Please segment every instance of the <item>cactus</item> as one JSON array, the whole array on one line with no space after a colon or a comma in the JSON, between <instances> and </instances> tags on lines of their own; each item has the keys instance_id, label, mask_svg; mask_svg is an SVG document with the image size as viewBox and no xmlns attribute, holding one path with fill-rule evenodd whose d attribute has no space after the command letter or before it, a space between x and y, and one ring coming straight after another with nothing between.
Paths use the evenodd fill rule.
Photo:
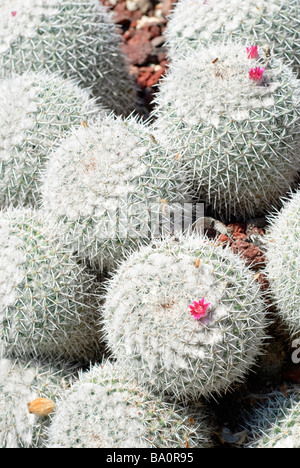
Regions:
<instances>
[{"instance_id":1,"label":"cactus","mask_svg":"<svg viewBox=\"0 0 300 468\"><path fill-rule=\"evenodd\" d=\"M48 430L49 439L48 448L162 448L208 447L212 445L211 436L212 432L207 423L202 409L195 415L182 408L178 408L173 404L162 401L150 392L142 387L133 379L119 365L107 363L93 367L89 372L81 373L78 381L74 383L70 389L66 391L59 402L51 425Z\"/></svg>"},{"instance_id":2,"label":"cactus","mask_svg":"<svg viewBox=\"0 0 300 468\"><path fill-rule=\"evenodd\" d=\"M145 247L134 253L121 266L116 274L108 283L103 312L103 331L113 356L126 364L131 375L135 376L141 384L149 385L155 392L184 401L196 400L201 396L206 397L226 391L232 384L241 381L260 353L265 337L265 306L253 274L240 258L228 249L210 242L207 238L194 236L186 237L181 236L177 239L166 239Z\"/></svg>"},{"instance_id":3,"label":"cactus","mask_svg":"<svg viewBox=\"0 0 300 468\"><path fill-rule=\"evenodd\" d=\"M189 47L197 48L201 44L206 44L210 42L221 42L230 38L238 39L246 38L251 42L257 42L262 46L266 45L273 48L275 54L292 63L295 68L300 71L300 53L299 5L298 0L210 0L203 1L196 0L179 0L169 21L166 34L170 58L175 60L180 54L184 55Z\"/></svg>"},{"instance_id":4,"label":"cactus","mask_svg":"<svg viewBox=\"0 0 300 468\"><path fill-rule=\"evenodd\" d=\"M168 156L186 165L193 191L211 205L213 210L223 219L234 217L243 218L265 214L293 185L300 167L299 148L300 95L298 82L289 68L276 59L265 57L263 52L254 46L248 48L240 42L229 42L225 44L211 44L208 48L202 47L196 52L192 50L188 56L174 64L161 86L156 98L157 106L153 115L157 117L155 124L157 141L168 151Z\"/></svg>"},{"instance_id":5,"label":"cactus","mask_svg":"<svg viewBox=\"0 0 300 468\"><path fill-rule=\"evenodd\" d=\"M270 285L272 295L278 311L279 316L286 328L292 336L300 334L300 189L290 197L292 198L285 201L281 212L270 215L269 220L270 226L267 238L266 251L267 264L266 268L266 272Z\"/></svg>"},{"instance_id":6,"label":"cactus","mask_svg":"<svg viewBox=\"0 0 300 468\"><path fill-rule=\"evenodd\" d=\"M244 427L249 430L249 435L246 448L299 448L300 444L300 398L299 389L295 388L290 388L284 393L276 389L269 394L260 396L260 402L257 402L256 407L249 411L245 412L244 417Z\"/></svg>"},{"instance_id":7,"label":"cactus","mask_svg":"<svg viewBox=\"0 0 300 468\"><path fill-rule=\"evenodd\" d=\"M26 362L22 360L2 359L0 361L0 448L39 448L45 446L46 438L45 428L49 423L49 417L37 416L33 413L30 413L28 404L39 398L46 398L52 400L54 404L59 395L61 395L71 379L76 370L76 368L67 363L62 362L58 362L54 365L50 365L47 361L37 361L33 360Z\"/></svg>"},{"instance_id":8,"label":"cactus","mask_svg":"<svg viewBox=\"0 0 300 468\"><path fill-rule=\"evenodd\" d=\"M173 165L164 156L154 142L147 125L141 123L133 117L125 120L110 115L86 127L76 130L70 138L65 139L49 161L43 179L43 209L49 223L66 244L81 257L88 260L100 270L111 269L124 254L152 236L159 227L157 217L160 212L168 209L168 203L182 198L176 193L181 184L177 171L172 171Z\"/></svg>"},{"instance_id":9,"label":"cactus","mask_svg":"<svg viewBox=\"0 0 300 468\"><path fill-rule=\"evenodd\" d=\"M118 113L129 113L133 110L136 99L136 91L132 80L128 74L126 62L120 47L121 38L115 26L111 15L99 0L27 0L26 4L21 0L3 0L0 9L0 77L10 77L11 73L22 74L26 71L36 71L59 72L66 78L76 79L82 87L89 88L95 97L100 97L104 106Z\"/></svg>"},{"instance_id":10,"label":"cactus","mask_svg":"<svg viewBox=\"0 0 300 468\"><path fill-rule=\"evenodd\" d=\"M37 206L39 201L39 178L40 172L52 149L60 138L74 126L78 126L91 116L96 115L100 110L89 96L88 92L79 88L76 84L69 80L65 80L56 74L49 75L44 72L39 73L29 73L0 82L0 206L4 207L9 205L20 206L26 205Z\"/></svg>"},{"instance_id":11,"label":"cactus","mask_svg":"<svg viewBox=\"0 0 300 468\"><path fill-rule=\"evenodd\" d=\"M99 301L93 276L76 263L76 259L48 233L41 221L40 216L27 210L9 210L0 216L0 341L7 356L16 355L54 356L77 360L84 363L100 355L101 336L97 325Z\"/></svg>"}]
</instances>

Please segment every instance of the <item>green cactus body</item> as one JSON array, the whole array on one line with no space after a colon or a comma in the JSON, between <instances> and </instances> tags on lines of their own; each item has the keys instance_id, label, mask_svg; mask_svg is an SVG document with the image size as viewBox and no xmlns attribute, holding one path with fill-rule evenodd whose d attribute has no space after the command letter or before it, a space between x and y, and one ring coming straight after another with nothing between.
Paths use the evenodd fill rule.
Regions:
<instances>
[{"instance_id":1,"label":"green cactus body","mask_svg":"<svg viewBox=\"0 0 300 468\"><path fill-rule=\"evenodd\" d=\"M16 205L39 205L40 172L48 158L50 152L61 137L70 131L72 126L78 127L86 120L100 111L87 92L81 89L70 80L66 80L55 74L50 75L43 73L31 73L4 80L0 84L0 206Z\"/></svg>"},{"instance_id":2,"label":"green cactus body","mask_svg":"<svg viewBox=\"0 0 300 468\"><path fill-rule=\"evenodd\" d=\"M267 237L266 254L267 261L266 271L274 301L277 307L279 316L287 329L292 336L300 334L300 191L298 190L290 199L285 202L281 212L275 214L269 217L270 225L269 232Z\"/></svg>"},{"instance_id":3,"label":"green cactus body","mask_svg":"<svg viewBox=\"0 0 300 468\"><path fill-rule=\"evenodd\" d=\"M185 165L193 192L209 203L220 218L227 219L234 216L240 218L263 215L278 202L295 182L300 166L299 151L299 85L290 68L284 65L278 60L265 58L264 52L258 49L258 58L250 58L245 44L230 42L225 44L212 44L208 47L202 47L197 51L190 50L190 54L174 63L162 84L156 98L155 120L156 137L171 159L177 158L178 162Z\"/></svg>"},{"instance_id":4,"label":"green cactus body","mask_svg":"<svg viewBox=\"0 0 300 468\"><path fill-rule=\"evenodd\" d=\"M211 436L212 432L201 408L196 416L170 403L163 402L156 396L141 386L133 379L119 365L108 363L94 367L88 372L81 374L78 381L64 394L57 406L56 412L49 430L49 448L57 448L158 448L184 448L207 447L212 445Z\"/></svg>"},{"instance_id":5,"label":"green cactus body","mask_svg":"<svg viewBox=\"0 0 300 468\"><path fill-rule=\"evenodd\" d=\"M290 389L285 393L278 391L274 391L269 394L261 396L254 409L245 416L245 421L244 425L249 431L249 436L247 444L247 448L300 448L300 400L299 389Z\"/></svg>"},{"instance_id":6,"label":"green cactus body","mask_svg":"<svg viewBox=\"0 0 300 468\"><path fill-rule=\"evenodd\" d=\"M77 368L62 362L58 362L54 365L50 365L47 361L28 361L5 359L0 359L0 448L39 448L44 447L46 440L46 435L45 431L46 427L49 423L49 417L41 417L34 414L30 414L28 408L28 403L38 398L46 398L51 400L55 403L58 396L62 394L71 380L71 379Z\"/></svg>"},{"instance_id":7,"label":"green cactus body","mask_svg":"<svg viewBox=\"0 0 300 468\"><path fill-rule=\"evenodd\" d=\"M182 196L176 193L181 182L171 163L167 160L154 143L148 127L131 118L125 120L110 115L86 127L75 131L71 137L64 140L49 162L44 177L43 192L43 209L48 221L60 237L81 257L87 259L101 269L113 267L127 252L154 235L159 225L158 217L173 202L182 200Z\"/></svg>"},{"instance_id":8,"label":"green cactus body","mask_svg":"<svg viewBox=\"0 0 300 468\"><path fill-rule=\"evenodd\" d=\"M21 0L4 0L1 5L0 12L0 77L8 77L13 73L22 74L26 71L36 71L59 72L66 78L76 79L82 87L89 88L95 97L100 97L104 106L119 113L130 113L134 108L136 97L136 92L133 82L128 74L124 56L120 49L121 38L113 22L111 15L103 5L97 0L27 0L26 4Z\"/></svg>"},{"instance_id":9,"label":"green cactus body","mask_svg":"<svg viewBox=\"0 0 300 468\"><path fill-rule=\"evenodd\" d=\"M179 55L184 55L189 47L197 48L201 44L206 44L210 42L222 42L231 38L237 39L246 38L249 42L273 48L275 54L293 64L296 70L300 70L300 25L299 16L300 10L298 0L209 0L205 1L197 0L179 0L169 21L166 33L170 57L175 60Z\"/></svg>"},{"instance_id":10,"label":"green cactus body","mask_svg":"<svg viewBox=\"0 0 300 468\"><path fill-rule=\"evenodd\" d=\"M103 313L104 334L114 357L125 363L141 384L148 385L160 394L168 394L171 399L196 400L201 396L208 397L225 391L235 382L240 382L260 353L265 336L265 307L257 284L252 273L238 256L205 238L194 237L165 240L143 248L128 258L108 284ZM202 318L196 319L188 308L202 299L210 305Z\"/></svg>"},{"instance_id":11,"label":"green cactus body","mask_svg":"<svg viewBox=\"0 0 300 468\"><path fill-rule=\"evenodd\" d=\"M86 362L100 355L99 330L97 326L99 299L95 292L94 278L76 263L76 259L63 247L52 238L43 225L38 216L26 210L5 212L1 214L0 225L0 342L8 355L62 356L82 362Z\"/></svg>"}]
</instances>

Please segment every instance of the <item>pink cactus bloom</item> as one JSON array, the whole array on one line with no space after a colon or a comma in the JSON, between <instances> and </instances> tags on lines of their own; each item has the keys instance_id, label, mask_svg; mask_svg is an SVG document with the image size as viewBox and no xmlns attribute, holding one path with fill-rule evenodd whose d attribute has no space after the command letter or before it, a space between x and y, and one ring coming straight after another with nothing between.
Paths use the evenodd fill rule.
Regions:
<instances>
[{"instance_id":1,"label":"pink cactus bloom","mask_svg":"<svg viewBox=\"0 0 300 468\"><path fill-rule=\"evenodd\" d=\"M192 315L193 315L195 320L199 319L205 316L210 303L205 303L205 299L203 297L199 302L195 301L193 301L193 305L189 305L190 311Z\"/></svg>"},{"instance_id":2,"label":"pink cactus bloom","mask_svg":"<svg viewBox=\"0 0 300 468\"><path fill-rule=\"evenodd\" d=\"M254 59L258 58L258 46L255 46L251 45L251 46L246 48L247 50L248 58L250 59Z\"/></svg>"},{"instance_id":3,"label":"pink cactus bloom","mask_svg":"<svg viewBox=\"0 0 300 468\"><path fill-rule=\"evenodd\" d=\"M254 81L258 81L262 79L265 68L264 68L254 67L256 68L251 68L251 70L249 72L249 78Z\"/></svg>"},{"instance_id":4,"label":"pink cactus bloom","mask_svg":"<svg viewBox=\"0 0 300 468\"><path fill-rule=\"evenodd\" d=\"M16 11L12 11L11 14L14 18L15 17L17 13Z\"/></svg>"}]
</instances>

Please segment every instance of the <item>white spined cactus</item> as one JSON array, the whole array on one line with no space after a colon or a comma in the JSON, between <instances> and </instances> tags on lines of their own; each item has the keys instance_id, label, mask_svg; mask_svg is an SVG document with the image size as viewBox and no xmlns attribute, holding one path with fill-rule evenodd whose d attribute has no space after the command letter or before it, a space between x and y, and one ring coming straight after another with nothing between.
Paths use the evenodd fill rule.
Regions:
<instances>
[{"instance_id":1,"label":"white spined cactus","mask_svg":"<svg viewBox=\"0 0 300 468\"><path fill-rule=\"evenodd\" d=\"M48 448L179 448L206 448L212 445L212 430L201 407L196 415L184 409L163 401L140 385L124 370L119 366L108 362L103 365L94 366L89 372L82 373L70 389L66 391L57 405L56 411L48 431L49 439Z\"/></svg>"},{"instance_id":2,"label":"white spined cactus","mask_svg":"<svg viewBox=\"0 0 300 468\"><path fill-rule=\"evenodd\" d=\"M45 415L51 410L50 404L55 409L56 399L61 396L75 374L76 368L67 363L59 362L53 365L44 360L40 361L36 360L27 361L1 358L0 361L0 448L40 448L45 446L46 440L46 427L50 421L49 416ZM28 403L32 403L38 406L47 403L48 411L44 411L44 415L37 415L37 410L30 413Z\"/></svg>"},{"instance_id":3,"label":"white spined cactus","mask_svg":"<svg viewBox=\"0 0 300 468\"><path fill-rule=\"evenodd\" d=\"M283 393L281 390L275 390L266 395L260 395L260 399L252 410L248 412L247 416L244 415L244 427L248 429L249 433L246 448L300 448L300 394L298 388L292 389L292 388Z\"/></svg>"},{"instance_id":4,"label":"white spined cactus","mask_svg":"<svg viewBox=\"0 0 300 468\"><path fill-rule=\"evenodd\" d=\"M267 322L264 303L253 274L240 258L226 248L211 242L207 238L198 236L186 237L181 236L177 239L166 239L145 247L131 255L121 266L114 277L109 281L103 311L103 328L107 343L114 356L125 364L141 384L148 385L160 394L168 394L171 399L196 400L201 396L206 397L224 392L234 383L242 381L260 353L266 335L265 328Z\"/></svg>"},{"instance_id":5,"label":"white spined cactus","mask_svg":"<svg viewBox=\"0 0 300 468\"><path fill-rule=\"evenodd\" d=\"M101 337L98 325L99 307L100 301L94 276L76 263L76 258L71 256L68 250L56 241L44 226L39 215L26 210L10 210L0 215L0 344L4 347L6 355L27 356L58 356L84 363L101 356Z\"/></svg>"},{"instance_id":6,"label":"white spined cactus","mask_svg":"<svg viewBox=\"0 0 300 468\"><path fill-rule=\"evenodd\" d=\"M170 58L175 59L179 56L185 54L189 47L197 48L201 44L206 44L210 42L220 42L232 38L237 39L246 38L250 43L255 42L262 46L266 45L274 50L276 55L292 63L296 70L300 70L300 37L299 0L294 0L179 0L169 20L166 35Z\"/></svg>"},{"instance_id":7,"label":"white spined cactus","mask_svg":"<svg viewBox=\"0 0 300 468\"><path fill-rule=\"evenodd\" d=\"M269 217L269 230L267 238L266 253L267 262L266 271L274 302L277 307L278 314L291 336L300 335L300 189L288 199L284 201L284 205L280 212L276 213Z\"/></svg>"},{"instance_id":8,"label":"white spined cactus","mask_svg":"<svg viewBox=\"0 0 300 468\"><path fill-rule=\"evenodd\" d=\"M234 217L242 218L263 215L284 195L294 183L300 168L299 147L300 98L299 85L290 68L275 59L267 58L261 49L238 42L229 42L225 44L212 44L208 47L201 47L198 51L190 50L189 55L175 63L162 83L156 98L155 118L156 137L171 158L186 166L193 191L211 205L213 210L223 219Z\"/></svg>"},{"instance_id":9,"label":"white spined cactus","mask_svg":"<svg viewBox=\"0 0 300 468\"><path fill-rule=\"evenodd\" d=\"M96 265L100 270L112 268L125 254L129 250L153 236L159 227L159 215L168 209L168 204L182 200L182 196L177 194L178 187L182 185L179 174L173 168L172 161L168 161L154 142L148 126L133 118L124 119L110 115L74 132L72 136L64 140L61 145L52 156L47 166L43 179L43 209L48 222L67 245L81 257Z\"/></svg>"},{"instance_id":10,"label":"white spined cactus","mask_svg":"<svg viewBox=\"0 0 300 468\"><path fill-rule=\"evenodd\" d=\"M125 57L121 50L121 37L117 30L111 15L99 0L27 0L26 4L21 0L2 0L0 7L0 77L8 77L13 73L21 74L28 70L35 71L60 72L66 78L76 79L82 87L89 88L95 97L100 97L103 104L108 108L118 113L129 113L134 109L136 98L136 91L132 80L128 74Z\"/></svg>"},{"instance_id":11,"label":"white spined cactus","mask_svg":"<svg viewBox=\"0 0 300 468\"><path fill-rule=\"evenodd\" d=\"M39 205L40 171L47 160L50 152L61 137L70 131L71 127L77 127L90 118L100 112L93 99L91 99L87 91L80 89L77 84L70 80L66 80L57 74L37 73L29 73L0 81L0 206L16 205Z\"/></svg>"}]
</instances>

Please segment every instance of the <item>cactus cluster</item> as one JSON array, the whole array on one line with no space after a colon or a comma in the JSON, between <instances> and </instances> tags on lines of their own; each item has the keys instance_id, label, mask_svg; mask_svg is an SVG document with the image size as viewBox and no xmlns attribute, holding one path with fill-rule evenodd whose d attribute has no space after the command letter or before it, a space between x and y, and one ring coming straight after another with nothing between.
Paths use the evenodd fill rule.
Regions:
<instances>
[{"instance_id":1,"label":"cactus cluster","mask_svg":"<svg viewBox=\"0 0 300 468\"><path fill-rule=\"evenodd\" d=\"M39 448L44 446L47 438L46 431L46 427L49 423L48 417L39 417L34 414L29 412L28 404L38 398L47 398L55 403L58 396L62 394L75 374L76 368L63 362L58 361L53 365L46 361L32 360L26 361L0 358L0 448Z\"/></svg>"},{"instance_id":2,"label":"cactus cluster","mask_svg":"<svg viewBox=\"0 0 300 468\"><path fill-rule=\"evenodd\" d=\"M65 135L73 126L78 127L86 120L101 112L94 100L89 97L89 93L70 80L66 80L57 74L39 73L30 72L10 79L5 79L0 82L0 206L22 206L26 205L37 206L40 198L40 172L48 158L51 151L59 139Z\"/></svg>"},{"instance_id":3,"label":"cactus cluster","mask_svg":"<svg viewBox=\"0 0 300 468\"><path fill-rule=\"evenodd\" d=\"M97 326L99 301L93 276L76 263L76 257L72 258L64 246L55 241L42 222L40 215L24 210L10 210L0 215L0 341L7 355L27 356L60 356L84 363L100 355L100 332Z\"/></svg>"},{"instance_id":4,"label":"cactus cluster","mask_svg":"<svg viewBox=\"0 0 300 468\"><path fill-rule=\"evenodd\" d=\"M298 0L283 1L279 0L179 0L169 21L166 33L170 57L174 60L180 55L184 55L189 47L197 48L201 44L209 44L213 42L221 43L231 38L237 39L246 38L251 43L255 42L261 46L266 45L274 50L275 55L291 62L295 69L300 71L300 35L299 4Z\"/></svg>"},{"instance_id":5,"label":"cactus cluster","mask_svg":"<svg viewBox=\"0 0 300 468\"><path fill-rule=\"evenodd\" d=\"M134 118L124 119L109 115L85 127L75 130L71 136L63 141L61 145L54 153L47 166L43 179L43 209L49 223L66 244L81 257L87 259L101 269L112 268L118 260L122 259L126 252L152 237L159 228L159 219L173 202L184 200L180 188L182 184L179 173L173 169L173 165L154 142L149 128Z\"/></svg>"},{"instance_id":6,"label":"cactus cluster","mask_svg":"<svg viewBox=\"0 0 300 468\"><path fill-rule=\"evenodd\" d=\"M131 113L136 103L136 93L134 85L128 74L125 58L121 50L121 38L113 22L111 15L99 0L27 0L26 4L21 0L3 0L0 7L0 77L10 77L12 73L21 74L29 70L34 71L60 72L65 78L76 79L82 87L91 89L93 95L100 98L104 106L118 113Z\"/></svg>"},{"instance_id":7,"label":"cactus cluster","mask_svg":"<svg viewBox=\"0 0 300 468\"><path fill-rule=\"evenodd\" d=\"M167 394L172 398L187 400L196 400L201 396L208 397L212 394L226 391L233 383L241 381L260 353L266 335L264 329L266 325L265 308L258 286L252 274L241 259L229 250L210 242L206 237L191 236L177 240L167 239L145 247L128 258L108 284L103 313L103 328L106 339L114 357L123 362L140 383L148 385L160 394Z\"/></svg>"},{"instance_id":8,"label":"cactus cluster","mask_svg":"<svg viewBox=\"0 0 300 468\"><path fill-rule=\"evenodd\" d=\"M212 431L201 408L196 414L163 401L140 385L133 379L119 366L108 362L103 365L97 365L88 372L82 373L79 378L63 396L57 404L57 408L51 425L48 430L48 447L53 448L179 448L206 448L212 445Z\"/></svg>"},{"instance_id":9,"label":"cactus cluster","mask_svg":"<svg viewBox=\"0 0 300 468\"><path fill-rule=\"evenodd\" d=\"M262 395L255 408L245 416L245 421L244 425L249 431L249 435L247 443L247 448L300 448L300 398L299 389L295 388L283 393L283 391L275 390L266 395Z\"/></svg>"},{"instance_id":10,"label":"cactus cluster","mask_svg":"<svg viewBox=\"0 0 300 468\"><path fill-rule=\"evenodd\" d=\"M298 0L179 0L165 32L173 61L160 85L149 121L130 113L138 108L136 93L121 48L121 39L106 8L97 0L3 0L0 9L0 448L211 448L224 430L213 429L216 418L208 418L207 404L247 379L250 372L259 366L258 385L264 385L283 373L286 355L281 342L265 347L270 331L268 303L260 287L261 277L222 241L186 228L191 219L190 201L202 201L224 221L268 214L292 188L296 187L300 164L300 87L294 71L300 70ZM281 212L269 216L270 228L265 245L267 264L265 271L278 313L293 339L300 334L300 229L300 191L286 201ZM248 447L299 447L299 388L285 395L277 391L265 396L261 406L244 420L251 426Z\"/></svg>"},{"instance_id":11,"label":"cactus cluster","mask_svg":"<svg viewBox=\"0 0 300 468\"><path fill-rule=\"evenodd\" d=\"M234 42L212 44L208 47L201 47L196 51L192 50L172 65L168 74L163 81L156 99L157 106L154 110L156 137L171 159L176 159L178 164L183 163L191 184L191 190L206 201L221 218L256 216L265 214L293 185L300 167L300 163L298 151L299 145L300 98L299 85L290 68L276 59L266 57L263 51L254 47L247 50L247 43Z\"/></svg>"},{"instance_id":12,"label":"cactus cluster","mask_svg":"<svg viewBox=\"0 0 300 468\"><path fill-rule=\"evenodd\" d=\"M266 247L266 254L267 260L266 273L270 284L273 300L277 307L278 314L291 336L300 335L300 189L286 200L283 207L280 212L269 217L270 224Z\"/></svg>"}]
</instances>

